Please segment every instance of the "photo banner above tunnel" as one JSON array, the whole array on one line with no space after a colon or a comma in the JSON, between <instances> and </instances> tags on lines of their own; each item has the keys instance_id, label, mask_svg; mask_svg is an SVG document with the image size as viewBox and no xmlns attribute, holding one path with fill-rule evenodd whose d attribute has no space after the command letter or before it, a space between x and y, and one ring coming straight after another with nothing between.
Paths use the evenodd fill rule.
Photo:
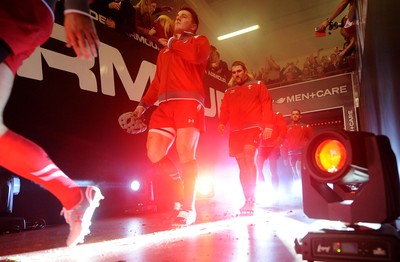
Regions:
<instances>
[{"instance_id":1,"label":"photo banner above tunnel","mask_svg":"<svg viewBox=\"0 0 400 262\"><path fill-rule=\"evenodd\" d=\"M339 108L343 109L344 128L349 131L358 131L358 125L356 109L357 94L353 79L354 77L354 73L347 73L345 74L337 75L316 80L298 83L276 88L271 88L270 91L273 101L274 110L280 112L284 115L290 115L292 109L298 109L305 113L316 113L320 111L335 109Z\"/></svg>"}]
</instances>

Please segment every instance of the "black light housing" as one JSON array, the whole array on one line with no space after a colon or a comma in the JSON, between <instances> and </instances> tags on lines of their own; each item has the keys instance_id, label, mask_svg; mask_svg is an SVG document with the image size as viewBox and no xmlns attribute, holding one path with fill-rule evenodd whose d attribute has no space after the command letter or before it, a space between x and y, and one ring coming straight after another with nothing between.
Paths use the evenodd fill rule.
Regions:
<instances>
[{"instance_id":1,"label":"black light housing","mask_svg":"<svg viewBox=\"0 0 400 262\"><path fill-rule=\"evenodd\" d=\"M14 195L18 195L20 191L20 179L7 170L1 167L0 168L0 215L3 214L11 214L13 209L13 201Z\"/></svg>"},{"instance_id":2,"label":"black light housing","mask_svg":"<svg viewBox=\"0 0 400 262\"><path fill-rule=\"evenodd\" d=\"M315 134L306 147L303 156L302 178L303 194L303 208L306 215L311 218L332 220L336 220L353 224L358 222L381 223L392 222L400 216L400 203L399 176L396 159L388 138L382 135L376 135L366 132L352 132L339 129L322 130Z\"/></svg>"}]
</instances>

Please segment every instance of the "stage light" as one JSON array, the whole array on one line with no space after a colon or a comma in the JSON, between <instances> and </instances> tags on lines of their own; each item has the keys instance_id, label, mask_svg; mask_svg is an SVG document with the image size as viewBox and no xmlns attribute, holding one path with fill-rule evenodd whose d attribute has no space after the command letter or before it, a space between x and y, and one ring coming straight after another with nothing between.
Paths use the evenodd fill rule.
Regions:
<instances>
[{"instance_id":1,"label":"stage light","mask_svg":"<svg viewBox=\"0 0 400 262\"><path fill-rule=\"evenodd\" d=\"M127 209L126 207L124 211L127 214L135 215L147 213L152 213L157 212L158 209L154 198L154 194L153 181L145 177L135 178L129 182L126 183L125 188L126 195L128 203Z\"/></svg>"},{"instance_id":2,"label":"stage light","mask_svg":"<svg viewBox=\"0 0 400 262\"><path fill-rule=\"evenodd\" d=\"M318 145L316 149L316 153L314 154L315 160L320 170L325 172L332 173L336 173L340 171L344 166L347 159L347 156L345 147L340 141L331 139L326 139L328 140L323 141Z\"/></svg>"},{"instance_id":3,"label":"stage light","mask_svg":"<svg viewBox=\"0 0 400 262\"><path fill-rule=\"evenodd\" d=\"M197 191L197 197L200 198L212 198L214 195L214 182L211 176L199 176L196 187Z\"/></svg>"},{"instance_id":4,"label":"stage light","mask_svg":"<svg viewBox=\"0 0 400 262\"><path fill-rule=\"evenodd\" d=\"M351 223L361 222L382 223L395 220L400 214L399 174L398 174L396 158L391 148L390 143L387 137L366 132L351 132L339 129L332 129L319 132L310 140L303 154L302 187L303 185L303 205L305 214L311 218L335 220Z\"/></svg>"},{"instance_id":5,"label":"stage light","mask_svg":"<svg viewBox=\"0 0 400 262\"><path fill-rule=\"evenodd\" d=\"M388 137L365 132L351 132L340 129L331 129L318 132L310 140L303 153L302 170L302 179L303 205L304 213L310 218L331 220L330 222L341 221L342 225L338 227L328 227L310 232L299 241L295 239L295 249L298 254L302 254L305 261L400 261L400 235L395 223L400 215L400 184L396 158L390 144ZM365 227L365 223L375 223L376 227Z\"/></svg>"},{"instance_id":6,"label":"stage light","mask_svg":"<svg viewBox=\"0 0 400 262\"><path fill-rule=\"evenodd\" d=\"M136 191L138 191L141 187L141 185L139 181L137 180L135 180L131 182L130 186L131 190Z\"/></svg>"}]
</instances>

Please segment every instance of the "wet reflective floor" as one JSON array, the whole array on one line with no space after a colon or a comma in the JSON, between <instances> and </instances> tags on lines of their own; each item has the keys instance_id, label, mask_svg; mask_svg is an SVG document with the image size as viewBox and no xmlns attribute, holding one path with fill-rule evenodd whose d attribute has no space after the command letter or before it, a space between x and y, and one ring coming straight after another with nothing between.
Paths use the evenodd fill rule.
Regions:
<instances>
[{"instance_id":1,"label":"wet reflective floor","mask_svg":"<svg viewBox=\"0 0 400 262\"><path fill-rule=\"evenodd\" d=\"M296 253L294 247L294 240L305 235L313 221L305 216L301 207L301 199L294 200L289 203L258 204L253 216L240 216L237 211L237 207L228 205L227 202L219 202L214 199L200 199L196 204L198 215L196 224L182 228L174 228L169 225L169 212L126 215L120 217L94 218L90 233L85 239L85 243L72 248L65 247L65 239L68 232L67 224L61 225L47 226L43 229L29 230L13 233L0 235L0 253L1 261L302 261L302 256Z\"/></svg>"}]
</instances>

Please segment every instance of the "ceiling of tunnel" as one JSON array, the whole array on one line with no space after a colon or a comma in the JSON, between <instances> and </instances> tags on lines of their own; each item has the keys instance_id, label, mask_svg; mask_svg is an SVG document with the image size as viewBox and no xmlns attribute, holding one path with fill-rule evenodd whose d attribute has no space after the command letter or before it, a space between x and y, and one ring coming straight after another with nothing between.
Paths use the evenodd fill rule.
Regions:
<instances>
[{"instance_id":1,"label":"ceiling of tunnel","mask_svg":"<svg viewBox=\"0 0 400 262\"><path fill-rule=\"evenodd\" d=\"M212 45L216 46L224 60L230 65L234 60L243 60L251 70L256 70L265 65L265 58L271 56L283 67L288 62L298 62L301 66L305 57L322 49L322 54L330 54L337 45L340 49L345 42L337 29L325 37L315 37L314 28L331 14L340 1L324 0L255 0L249 1L227 0L158 0L158 6L168 5L175 8L169 15L174 18L180 6L187 5L195 9L200 18L199 34L207 35ZM256 24L260 25L260 29L237 37L221 41L217 40L218 36Z\"/></svg>"}]
</instances>

